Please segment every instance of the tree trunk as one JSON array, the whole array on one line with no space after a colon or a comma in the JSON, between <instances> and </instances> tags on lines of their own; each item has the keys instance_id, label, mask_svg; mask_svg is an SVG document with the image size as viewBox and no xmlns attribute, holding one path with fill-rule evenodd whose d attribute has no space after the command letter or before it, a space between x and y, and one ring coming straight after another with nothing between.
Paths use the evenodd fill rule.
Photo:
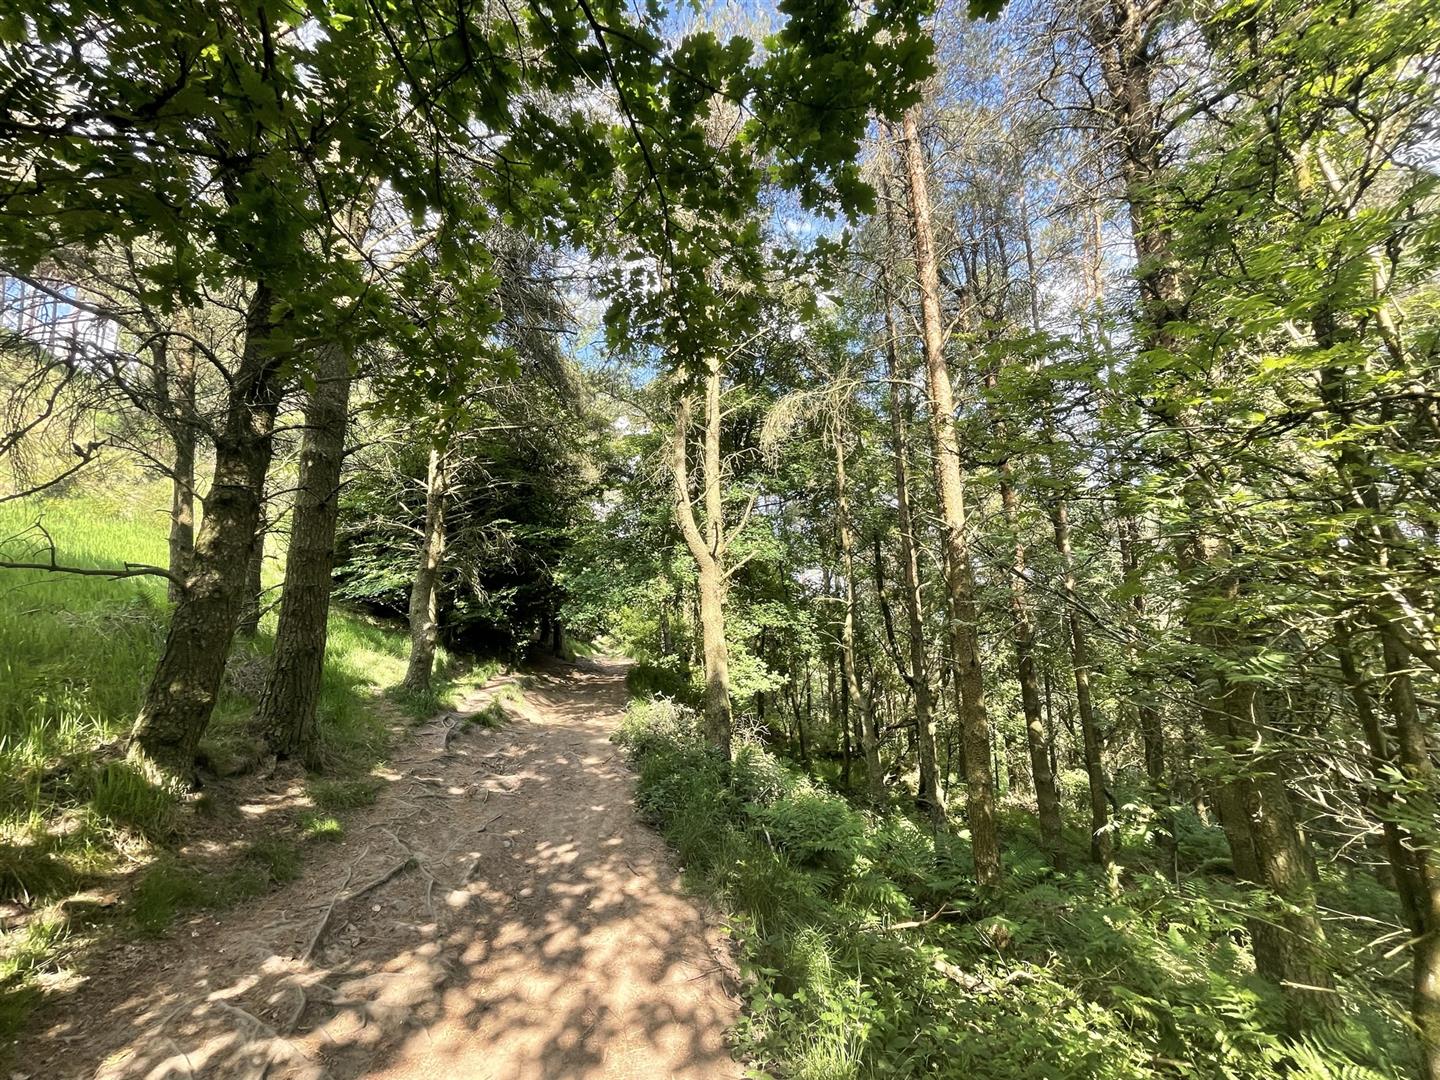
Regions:
<instances>
[{"instance_id":1,"label":"tree trunk","mask_svg":"<svg viewBox=\"0 0 1440 1080\"><path fill-rule=\"evenodd\" d=\"M1172 809L1171 791L1166 776L1166 755L1165 736L1161 712L1148 693L1143 691L1136 702L1138 725L1142 743L1150 807L1159 824L1158 841L1170 877L1176 881L1179 872L1175 814ZM1117 532L1122 568L1132 592L1131 604L1136 632L1142 632L1146 624L1146 602L1140 579L1137 520L1133 513L1119 507L1117 511ZM1129 649L1132 668L1137 659L1137 647L1132 644Z\"/></svg>"},{"instance_id":2,"label":"tree trunk","mask_svg":"<svg viewBox=\"0 0 1440 1080\"><path fill-rule=\"evenodd\" d=\"M1416 823L1433 823L1437 790L1433 738L1427 731L1411 677L1412 656L1398 623L1400 615L1384 588L1369 591L1366 606L1379 638L1385 681L1385 699L1393 724L1394 748L1380 724L1356 667L1343 621L1338 646L1342 671L1355 701L1377 775L1382 823L1402 909L1412 933L1412 1015L1418 1031L1424 1080L1440 1080L1440 867L1436 858L1437 832L1433 825L1423 833L1411 831ZM1365 515L1352 531L1353 548L1378 576L1404 569L1406 544L1399 538L1392 509L1385 504L1377 478L1386 472L1358 443L1346 440L1339 445L1332 464L1352 506ZM1323 401L1348 429L1355 421L1343 368L1323 370L1319 389ZM1328 311L1322 310L1312 320L1317 344L1329 349L1347 334ZM1406 782L1393 797L1388 791L1396 770Z\"/></svg>"},{"instance_id":3,"label":"tree trunk","mask_svg":"<svg viewBox=\"0 0 1440 1080\"><path fill-rule=\"evenodd\" d=\"M1042 714L1040 690L1035 661L1036 634L1026 593L1026 552L1021 528L1019 503L1008 448L999 460L998 475L1003 514L1012 538L1012 552L1009 587L1017 681L1020 688L1028 754L1036 797L1038 821L1042 846L1055 865L1061 860L1063 826L1059 796L1051 763L1053 754ZM997 415L993 420L1002 446L1006 438L1004 421ZM987 374L987 385L993 389L998 381L994 370ZM1024 234L1027 259L1031 259L1029 229ZM1032 294L1032 315L1038 332L1038 312ZM1032 280L1034 275L1033 261L1028 261Z\"/></svg>"},{"instance_id":4,"label":"tree trunk","mask_svg":"<svg viewBox=\"0 0 1440 1080\"><path fill-rule=\"evenodd\" d=\"M1080 612L1067 506L1065 500L1057 497L1051 501L1051 515L1057 549L1061 558L1063 587L1066 601L1073 670L1083 746L1084 760L1089 784L1091 812L1091 859L1109 872L1113 864L1113 838L1110 826L1106 784L1101 755L1101 739L1092 700L1089 680L1090 662L1088 639Z\"/></svg>"},{"instance_id":5,"label":"tree trunk","mask_svg":"<svg viewBox=\"0 0 1440 1080\"><path fill-rule=\"evenodd\" d=\"M318 349L317 382L306 409L297 489L272 664L255 719L269 746L280 756L313 759L318 742L317 711L324 667L341 471L347 427L351 379L349 350L331 343Z\"/></svg>"},{"instance_id":6,"label":"tree trunk","mask_svg":"<svg viewBox=\"0 0 1440 1080\"><path fill-rule=\"evenodd\" d=\"M1062 820L1059 796L1052 765L1053 751L1043 714L1035 658L1036 633L1025 589L1025 548L1019 525L1018 502L1007 459L1001 469L1001 488L1002 506L1008 526L1014 535L1010 583L1010 599L1019 686L1026 731L1026 742L1036 796L1038 821L1042 845L1054 863L1062 854Z\"/></svg>"},{"instance_id":7,"label":"tree trunk","mask_svg":"<svg viewBox=\"0 0 1440 1080\"><path fill-rule=\"evenodd\" d=\"M263 283L256 289L247 309L245 346L229 392L224 425L215 442L215 471L195 545L186 589L172 615L167 638L131 734L130 757L149 777L170 786L193 784L195 753L219 694L243 599L244 577L260 516L261 495L271 459L273 426L282 392L281 373L284 357L272 347L274 297Z\"/></svg>"},{"instance_id":8,"label":"tree trunk","mask_svg":"<svg viewBox=\"0 0 1440 1080\"><path fill-rule=\"evenodd\" d=\"M175 357L174 388L167 393L170 417L170 431L173 445L172 490L169 537L169 568L174 577L169 586L169 600L178 603L188 574L195 538L194 503L196 444L196 374L193 347L184 342L177 353L171 345L166 353Z\"/></svg>"},{"instance_id":9,"label":"tree trunk","mask_svg":"<svg viewBox=\"0 0 1440 1080\"><path fill-rule=\"evenodd\" d=\"M879 744L873 712L867 705L859 683L855 639L858 604L854 584L853 536L850 525L843 433L838 422L833 433L838 521L837 529L844 580L844 612L841 625L841 644L844 655L845 689L852 715L858 718L861 750L865 761L867 790L871 801L878 806L885 804L886 794L879 754Z\"/></svg>"},{"instance_id":10,"label":"tree trunk","mask_svg":"<svg viewBox=\"0 0 1440 1080\"><path fill-rule=\"evenodd\" d=\"M944 560L951 629L951 645L961 704L960 723L964 744L967 787L967 815L978 884L986 888L1000 885L1001 860L990 759L990 731L984 701L978 634L978 612L965 527L964 487L954 417L953 391L943 352L945 332L940 309L938 270L933 245L926 171L913 108L904 116L902 141L908 179L908 195L922 318L923 340L929 395L930 430L944 539Z\"/></svg>"},{"instance_id":11,"label":"tree trunk","mask_svg":"<svg viewBox=\"0 0 1440 1080\"><path fill-rule=\"evenodd\" d=\"M895 324L889 266L882 266L887 346L887 372L890 382L889 409L896 492L900 558L902 568L910 661L910 685L914 698L919 766L919 789L923 796L922 803L936 831L948 831L948 814L939 774L935 723L916 542L911 504L906 409L908 405L908 383L902 383L897 328ZM893 240L892 220L887 208L887 235ZM885 198L889 206L889 190L886 182Z\"/></svg>"},{"instance_id":12,"label":"tree trunk","mask_svg":"<svg viewBox=\"0 0 1440 1080\"><path fill-rule=\"evenodd\" d=\"M402 687L408 691L419 694L429 693L431 686L434 657L438 641L438 589L447 538L444 503L447 496L448 476L447 449L436 445L430 449L427 465L425 521L415 576L413 580L408 612L411 647Z\"/></svg>"},{"instance_id":13,"label":"tree trunk","mask_svg":"<svg viewBox=\"0 0 1440 1080\"><path fill-rule=\"evenodd\" d=\"M260 511L245 567L242 607L237 620L237 632L241 637L252 638L256 636L262 616L263 596L263 569L267 528L265 521L265 499L262 491L260 498Z\"/></svg>"},{"instance_id":14,"label":"tree trunk","mask_svg":"<svg viewBox=\"0 0 1440 1080\"><path fill-rule=\"evenodd\" d=\"M797 711L796 717L799 758L801 763L808 766L810 761L806 721L813 713L813 673L807 666L806 676L804 715Z\"/></svg>"},{"instance_id":15,"label":"tree trunk","mask_svg":"<svg viewBox=\"0 0 1440 1080\"><path fill-rule=\"evenodd\" d=\"M1262 703L1253 686L1231 683L1219 662L1204 673L1198 705L1215 748L1230 758L1230 777L1217 791L1217 805L1238 872L1248 877L1247 863L1256 875L1252 880L1271 891L1286 908L1274 923L1252 921L1258 969L1282 987L1292 1028L1303 1029L1329 1013L1335 1004L1321 955L1325 938L1315 908L1314 885L1306 871L1308 861L1275 754L1270 726L1261 722ZM1142 349L1172 346L1166 327L1181 314L1183 290L1173 255L1166 205L1161 199L1163 123L1152 95L1152 80L1161 56L1151 49L1153 22L1169 16L1163 5L1150 8L1146 17L1129 0L1096 11L1086 30L1097 52L1121 157L1125 202L1129 212L1139 291L1137 338ZM1184 619L1195 643L1218 657L1234 657L1246 643L1227 628L1213 624L1216 606L1233 606L1240 592L1227 543L1207 530L1208 478L1191 473L1180 492L1189 520L1176 552L1187 585ZM1166 417L1174 427L1184 428L1184 415Z\"/></svg>"},{"instance_id":16,"label":"tree trunk","mask_svg":"<svg viewBox=\"0 0 1440 1080\"><path fill-rule=\"evenodd\" d=\"M1412 943L1412 1011L1420 1037L1423 1074L1427 1080L1440 1080L1440 863L1436 859L1434 825L1429 834L1411 837L1410 872L1405 884L1413 891L1409 907L1413 912L1415 937ZM1397 759L1409 796L1420 804L1410 809L1415 821L1433 823L1437 781L1433 747L1422 720L1411 677L1412 660L1393 623L1381 619L1379 626L1384 667L1387 679L1386 699L1395 724Z\"/></svg>"},{"instance_id":17,"label":"tree trunk","mask_svg":"<svg viewBox=\"0 0 1440 1080\"><path fill-rule=\"evenodd\" d=\"M1335 1006L1322 956L1325 935L1317 914L1312 865L1294 819L1282 761L1276 754L1275 723L1264 715L1264 700L1255 685L1228 680L1219 664L1204 673L1198 704L1213 747L1228 759L1227 776L1216 789L1216 805L1239 875L1269 890L1284 907L1275 919L1250 921L1258 970L1283 988L1291 1029L1309 1028ZM1182 580L1186 580L1186 609L1182 614L1195 643L1216 657L1241 654L1243 641L1231 629L1214 625L1212 611L1233 608L1240 599L1239 581L1223 568L1231 561L1223 540L1191 538L1181 559ZM1206 580L1209 573L1219 574L1216 581ZM1204 549L1195 556L1196 543Z\"/></svg>"},{"instance_id":18,"label":"tree trunk","mask_svg":"<svg viewBox=\"0 0 1440 1080\"><path fill-rule=\"evenodd\" d=\"M690 494L687 449L690 409L688 397L681 400L672 447L672 467L676 493L676 518L697 567L702 645L706 686L704 711L706 740L728 761L731 753L732 716L728 674L728 648L725 637L724 598L727 575L724 560L727 538L724 527L721 464L721 380L718 360L711 358L707 364L706 393L706 417L703 441L702 474L705 512L704 533L697 522Z\"/></svg>"}]
</instances>

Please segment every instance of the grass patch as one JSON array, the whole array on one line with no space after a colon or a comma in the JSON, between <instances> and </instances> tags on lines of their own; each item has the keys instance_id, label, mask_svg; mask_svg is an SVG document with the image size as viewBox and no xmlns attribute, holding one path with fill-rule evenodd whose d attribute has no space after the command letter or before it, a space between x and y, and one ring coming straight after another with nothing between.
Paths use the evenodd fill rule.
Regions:
<instances>
[{"instance_id":1,"label":"grass patch","mask_svg":"<svg viewBox=\"0 0 1440 1080\"><path fill-rule=\"evenodd\" d=\"M331 812L372 805L376 801L382 782L375 778L335 779L312 777L306 781L306 793L318 809Z\"/></svg>"},{"instance_id":2,"label":"grass patch","mask_svg":"<svg viewBox=\"0 0 1440 1080\"><path fill-rule=\"evenodd\" d=\"M480 708L466 715L465 720L467 726L492 730L500 727L508 720L509 715L504 705L499 699L488 702Z\"/></svg>"},{"instance_id":3,"label":"grass patch","mask_svg":"<svg viewBox=\"0 0 1440 1080\"><path fill-rule=\"evenodd\" d=\"M389 750L395 724L391 711L374 707L378 698L404 677L409 642L402 628L345 609L332 609L319 709L319 765L334 777L314 777L306 784L318 810L300 822L295 833L257 843L219 867L188 864L169 850L191 815L219 812L208 796L184 805L138 776L120 754L163 641L170 609L162 578L109 579L31 571L0 570L0 899L20 899L47 911L82 887L126 879L118 921L155 934L182 911L234 902L287 880L298 871L299 841L339 836L335 811L373 803L381 783L369 775ZM83 568L113 568L125 563L166 564L168 487L136 480L62 498L20 500L0 505L0 552L14 561L46 561L49 556L37 520L54 539L58 563ZM211 723L199 747L203 767L220 776L243 774L262 758L251 718L273 649L274 611L253 641L237 641ZM19 1020L38 992L35 976L70 955L50 922L38 920L0 937L0 1031ZM467 672L441 652L439 694L445 699L493 676L494 665ZM266 566L266 585L278 585L279 563L274 551Z\"/></svg>"},{"instance_id":4,"label":"grass patch","mask_svg":"<svg viewBox=\"0 0 1440 1080\"><path fill-rule=\"evenodd\" d=\"M115 824L131 827L149 839L160 839L170 834L175 826L178 804L174 793L154 784L126 762L111 761L98 768L89 808L102 819Z\"/></svg>"},{"instance_id":5,"label":"grass patch","mask_svg":"<svg viewBox=\"0 0 1440 1080\"><path fill-rule=\"evenodd\" d=\"M305 814L300 817L298 825L301 836L310 841L333 841L341 839L344 834L344 828L340 820L332 815L322 814Z\"/></svg>"},{"instance_id":6,"label":"grass patch","mask_svg":"<svg viewBox=\"0 0 1440 1080\"><path fill-rule=\"evenodd\" d=\"M300 872L300 851L296 844L284 839L266 838L247 845L241 854L216 868L185 862L167 853L157 858L144 874L132 897L128 913L133 923L142 933L158 934L164 931L178 915L188 911L224 907L265 892L277 885L293 880Z\"/></svg>"}]
</instances>

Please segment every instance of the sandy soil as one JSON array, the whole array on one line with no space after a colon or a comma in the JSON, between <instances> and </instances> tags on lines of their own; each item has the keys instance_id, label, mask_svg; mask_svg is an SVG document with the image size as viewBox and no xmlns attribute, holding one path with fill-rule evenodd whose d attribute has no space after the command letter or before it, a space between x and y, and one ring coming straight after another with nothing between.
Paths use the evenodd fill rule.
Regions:
<instances>
[{"instance_id":1,"label":"sandy soil","mask_svg":"<svg viewBox=\"0 0 1440 1080\"><path fill-rule=\"evenodd\" d=\"M740 1077L724 1037L737 1012L733 961L713 915L683 893L662 841L639 821L632 807L633 777L607 738L624 704L623 665L593 661L529 676L523 702L508 705L512 720L498 730L448 727L453 718L440 718L419 732L394 764L376 805L348 816L345 841L311 853L302 878L241 908L193 917L160 940L117 947L75 993L41 1013L41 1031L19 1049L11 1076L50 1080L188 1080L192 1078L384 1079ZM484 707L493 686L466 703L466 712Z\"/></svg>"}]
</instances>

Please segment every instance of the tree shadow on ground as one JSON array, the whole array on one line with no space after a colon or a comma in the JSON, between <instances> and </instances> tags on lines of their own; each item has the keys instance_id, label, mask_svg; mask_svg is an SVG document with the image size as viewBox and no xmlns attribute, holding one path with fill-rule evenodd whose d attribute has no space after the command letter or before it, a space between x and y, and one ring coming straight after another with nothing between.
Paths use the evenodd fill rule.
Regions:
<instances>
[{"instance_id":1,"label":"tree shadow on ground","mask_svg":"<svg viewBox=\"0 0 1440 1080\"><path fill-rule=\"evenodd\" d=\"M542 1077L737 1076L724 1036L736 1012L729 956L695 902L685 897L662 841L640 823L631 806L631 776L606 738L625 696L620 665L589 662L536 679L514 722L496 733L471 728L447 739L441 727L427 728L391 770L377 804L352 819L346 839L315 859L301 878L229 914L199 913L177 925L158 942L118 945L86 985L52 998L36 1017L39 1035L21 1047L15 1064L23 1076L157 1079L199 1077Z\"/></svg>"}]
</instances>

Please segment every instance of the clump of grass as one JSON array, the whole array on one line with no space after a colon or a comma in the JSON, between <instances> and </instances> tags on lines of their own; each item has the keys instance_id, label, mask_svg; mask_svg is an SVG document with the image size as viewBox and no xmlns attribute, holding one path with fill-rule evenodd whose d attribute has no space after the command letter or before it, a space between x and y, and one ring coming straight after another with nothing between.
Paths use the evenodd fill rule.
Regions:
<instances>
[{"instance_id":1,"label":"clump of grass","mask_svg":"<svg viewBox=\"0 0 1440 1080\"><path fill-rule=\"evenodd\" d=\"M434 679L429 690L421 692L413 691L397 685L389 693L391 700L413 719L419 721L426 720L441 712L458 708L464 698L485 686L503 669L499 660L481 660L464 666L441 650L437 650Z\"/></svg>"},{"instance_id":2,"label":"clump of grass","mask_svg":"<svg viewBox=\"0 0 1440 1080\"><path fill-rule=\"evenodd\" d=\"M179 913L192 910L224 907L268 891L271 887L293 880L300 872L300 851L294 843L284 839L266 838L250 843L239 856L218 867L209 867L186 862L169 853L161 854L144 874L131 899L129 914L138 929L147 934L158 934L168 927Z\"/></svg>"},{"instance_id":3,"label":"clump of grass","mask_svg":"<svg viewBox=\"0 0 1440 1080\"><path fill-rule=\"evenodd\" d=\"M156 859L145 872L131 897L129 912L133 921L142 932L157 934L167 928L180 910L201 905L206 897L204 876L193 867L186 865L167 853Z\"/></svg>"},{"instance_id":4,"label":"clump of grass","mask_svg":"<svg viewBox=\"0 0 1440 1080\"><path fill-rule=\"evenodd\" d=\"M170 834L174 827L178 806L175 794L155 784L126 762L112 761L103 765L96 776L90 805L95 814L109 821L132 828L148 838L158 839Z\"/></svg>"},{"instance_id":5,"label":"clump of grass","mask_svg":"<svg viewBox=\"0 0 1440 1080\"><path fill-rule=\"evenodd\" d=\"M416 691L397 685L388 694L390 700L409 718L414 721L423 721L445 709L446 693L441 689L436 687L423 691Z\"/></svg>"},{"instance_id":6,"label":"clump of grass","mask_svg":"<svg viewBox=\"0 0 1440 1080\"><path fill-rule=\"evenodd\" d=\"M307 794L318 810L333 811L357 808L373 804L378 796L381 782L373 777L354 779L335 779L312 777L306 783Z\"/></svg>"},{"instance_id":7,"label":"clump of grass","mask_svg":"<svg viewBox=\"0 0 1440 1080\"><path fill-rule=\"evenodd\" d=\"M339 819L332 815L309 813L301 816L297 822L302 836L308 840L325 840L332 841L342 839L345 830Z\"/></svg>"},{"instance_id":8,"label":"clump of grass","mask_svg":"<svg viewBox=\"0 0 1440 1080\"><path fill-rule=\"evenodd\" d=\"M37 839L32 835L15 842L0 841L0 900L29 900L37 897L59 895L74 885L76 876L70 866L53 852L53 840L43 835Z\"/></svg>"},{"instance_id":9,"label":"clump of grass","mask_svg":"<svg viewBox=\"0 0 1440 1080\"><path fill-rule=\"evenodd\" d=\"M467 715L465 723L470 726L476 726L487 729L496 729L503 725L508 718L508 713L499 700L492 700L479 709Z\"/></svg>"},{"instance_id":10,"label":"clump of grass","mask_svg":"<svg viewBox=\"0 0 1440 1080\"><path fill-rule=\"evenodd\" d=\"M41 993L35 982L35 977L57 969L63 962L73 942L68 921L58 913L46 912L37 916L22 929L6 934L0 947L0 1039L12 1039L20 1033L28 1016L38 1002Z\"/></svg>"}]
</instances>

